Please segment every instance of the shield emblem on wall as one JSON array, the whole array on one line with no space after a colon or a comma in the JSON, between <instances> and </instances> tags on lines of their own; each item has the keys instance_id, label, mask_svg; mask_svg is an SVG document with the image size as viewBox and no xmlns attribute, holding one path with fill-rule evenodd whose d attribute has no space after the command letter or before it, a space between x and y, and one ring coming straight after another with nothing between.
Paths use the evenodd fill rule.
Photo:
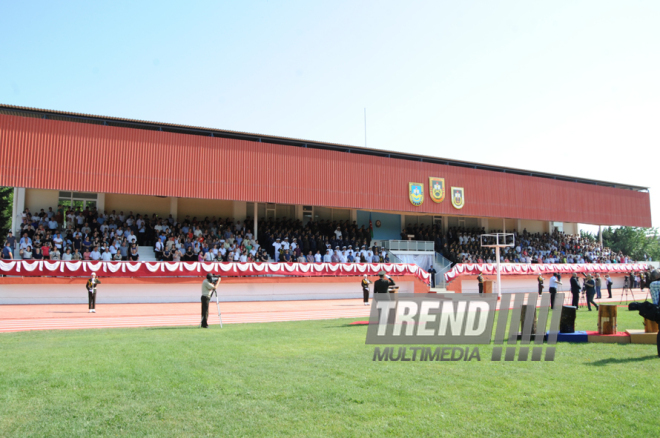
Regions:
<instances>
[{"instance_id":1,"label":"shield emblem on wall","mask_svg":"<svg viewBox=\"0 0 660 438\"><path fill-rule=\"evenodd\" d=\"M430 197L434 202L439 203L443 201L445 197L445 182L444 178L438 178L430 177L429 180Z\"/></svg>"},{"instance_id":2,"label":"shield emblem on wall","mask_svg":"<svg viewBox=\"0 0 660 438\"><path fill-rule=\"evenodd\" d=\"M424 191L423 184L410 182L409 185L409 198L411 203L415 206L419 206L423 203L424 199Z\"/></svg>"},{"instance_id":3,"label":"shield emblem on wall","mask_svg":"<svg viewBox=\"0 0 660 438\"><path fill-rule=\"evenodd\" d=\"M451 187L451 197L452 205L457 209L462 209L465 203L464 188L460 187Z\"/></svg>"}]
</instances>

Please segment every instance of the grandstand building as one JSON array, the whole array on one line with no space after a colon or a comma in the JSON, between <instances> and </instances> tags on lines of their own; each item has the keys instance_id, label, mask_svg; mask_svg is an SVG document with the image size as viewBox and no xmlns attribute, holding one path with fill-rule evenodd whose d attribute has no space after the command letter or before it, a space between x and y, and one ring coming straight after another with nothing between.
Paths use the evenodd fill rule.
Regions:
<instances>
[{"instance_id":1,"label":"grandstand building","mask_svg":"<svg viewBox=\"0 0 660 438\"><path fill-rule=\"evenodd\" d=\"M288 217L303 220L334 220L355 221L359 226L373 224L374 239L400 239L403 225L440 224L445 230L451 227L482 228L490 230L545 232L557 229L575 235L579 224L651 227L649 188L405 153L239 132L0 105L0 185L14 187L13 230L17 230L24 207L33 212L60 205L95 208L178 218L231 217L238 221L253 216L258 236L258 219ZM555 169L567 168L558 157ZM414 149L414 145L401 145L401 149Z\"/></svg>"}]
</instances>

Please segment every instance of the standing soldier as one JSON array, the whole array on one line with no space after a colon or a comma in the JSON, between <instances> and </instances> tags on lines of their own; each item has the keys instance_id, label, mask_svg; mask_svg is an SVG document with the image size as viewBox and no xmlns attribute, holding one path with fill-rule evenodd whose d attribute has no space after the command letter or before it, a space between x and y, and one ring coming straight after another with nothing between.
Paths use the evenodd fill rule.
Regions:
<instances>
[{"instance_id":1,"label":"standing soldier","mask_svg":"<svg viewBox=\"0 0 660 438\"><path fill-rule=\"evenodd\" d=\"M379 272L380 279L374 283L374 293L389 293L389 287L395 285L394 281L388 276L386 274L383 270Z\"/></svg>"},{"instance_id":2,"label":"standing soldier","mask_svg":"<svg viewBox=\"0 0 660 438\"><path fill-rule=\"evenodd\" d=\"M91 277L86 284L86 288L88 292L88 301L89 313L95 313L96 292L96 286L102 282L96 277L96 273L92 271Z\"/></svg>"},{"instance_id":3,"label":"standing soldier","mask_svg":"<svg viewBox=\"0 0 660 438\"><path fill-rule=\"evenodd\" d=\"M361 284L363 292L363 301L365 306L369 305L368 299L369 301L369 286L372 282L367 278L367 274L365 274L363 279L361 282Z\"/></svg>"},{"instance_id":4,"label":"standing soldier","mask_svg":"<svg viewBox=\"0 0 660 438\"><path fill-rule=\"evenodd\" d=\"M208 273L202 285L201 306L202 317L201 326L203 328L208 328L208 319L209 305L210 299L217 286L217 280L214 284L212 274Z\"/></svg>"},{"instance_id":5,"label":"standing soldier","mask_svg":"<svg viewBox=\"0 0 660 438\"><path fill-rule=\"evenodd\" d=\"M483 293L484 283L484 279L482 273L480 273L477 278L478 282L479 293L481 294Z\"/></svg>"},{"instance_id":6,"label":"standing soldier","mask_svg":"<svg viewBox=\"0 0 660 438\"><path fill-rule=\"evenodd\" d=\"M538 285L538 293L541 297L544 286L544 279L542 275L539 275L538 279L537 277Z\"/></svg>"}]
</instances>

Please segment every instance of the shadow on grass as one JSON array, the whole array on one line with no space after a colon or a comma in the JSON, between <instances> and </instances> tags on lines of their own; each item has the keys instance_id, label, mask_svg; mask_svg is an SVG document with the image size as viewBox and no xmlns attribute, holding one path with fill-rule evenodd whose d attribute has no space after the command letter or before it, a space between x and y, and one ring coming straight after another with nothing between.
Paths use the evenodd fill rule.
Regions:
<instances>
[{"instance_id":1,"label":"shadow on grass","mask_svg":"<svg viewBox=\"0 0 660 438\"><path fill-rule=\"evenodd\" d=\"M188 330L195 329L200 330L202 329L198 326L163 326L159 327L146 327L145 330Z\"/></svg>"},{"instance_id":2,"label":"shadow on grass","mask_svg":"<svg viewBox=\"0 0 660 438\"><path fill-rule=\"evenodd\" d=\"M612 358L604 359L591 363L587 363L587 365L594 366L603 366L615 364L622 364L636 362L642 362L648 360L659 359L659 356L655 355L646 356L634 358L622 358L624 359Z\"/></svg>"}]
</instances>

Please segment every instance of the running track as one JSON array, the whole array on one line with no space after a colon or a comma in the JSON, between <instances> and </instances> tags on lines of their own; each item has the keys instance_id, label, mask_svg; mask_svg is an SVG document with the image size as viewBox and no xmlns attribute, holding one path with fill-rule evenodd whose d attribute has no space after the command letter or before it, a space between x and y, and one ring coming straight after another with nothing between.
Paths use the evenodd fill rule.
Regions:
<instances>
[{"instance_id":1,"label":"running track","mask_svg":"<svg viewBox=\"0 0 660 438\"><path fill-rule=\"evenodd\" d=\"M0 305L0 333L36 330L80 329L165 326L189 326L200 325L200 303L168 303L166 304L98 304L95 315L88 313L87 304L63 305ZM343 318L361 318L368 319L370 307L364 306L361 299L339 300L275 301L265 302L229 302L220 304L222 313L223 324L254 323L285 321L317 320ZM219 324L215 302L211 302L209 312L211 325ZM619 303L621 296L621 290L614 290L612 299L602 298L598 303ZM646 296L646 290L644 294L635 290L635 300L642 301ZM566 297L565 304L569 304L570 298Z\"/></svg>"},{"instance_id":2,"label":"running track","mask_svg":"<svg viewBox=\"0 0 660 438\"><path fill-rule=\"evenodd\" d=\"M200 303L169 303L165 304L97 304L95 314L88 313L87 305L0 305L0 332L12 332L34 330L85 329L98 328L144 327L165 326L188 326L200 324ZM223 324L251 323L285 321L316 320L344 318L368 318L370 307L364 306L361 299L344 300L277 301L265 302L233 302L220 304ZM209 307L210 325L219 324L216 305L213 301Z\"/></svg>"}]
</instances>

